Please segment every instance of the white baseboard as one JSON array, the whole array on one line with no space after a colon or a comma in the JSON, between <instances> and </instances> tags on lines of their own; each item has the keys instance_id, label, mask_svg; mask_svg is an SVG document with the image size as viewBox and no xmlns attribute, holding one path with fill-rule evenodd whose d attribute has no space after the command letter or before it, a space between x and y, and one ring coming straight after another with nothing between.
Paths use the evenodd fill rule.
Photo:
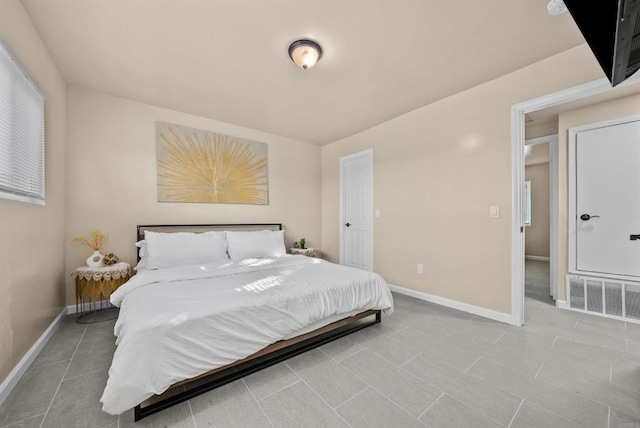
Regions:
<instances>
[{"instance_id":1,"label":"white baseboard","mask_svg":"<svg viewBox=\"0 0 640 428\"><path fill-rule=\"evenodd\" d=\"M476 306L453 300L418 291L413 290L389 284L389 288L393 291L398 293L433 303L459 310L505 323L517 325L512 318L511 314L503 313Z\"/></svg>"},{"instance_id":2,"label":"white baseboard","mask_svg":"<svg viewBox=\"0 0 640 428\"><path fill-rule=\"evenodd\" d=\"M62 318L66 313L67 309L63 308L56 318L55 318L50 325L40 337L17 364L2 383L0 385L0 405L4 402L19 381L57 329Z\"/></svg>"},{"instance_id":3,"label":"white baseboard","mask_svg":"<svg viewBox=\"0 0 640 428\"><path fill-rule=\"evenodd\" d=\"M64 309L66 310L66 314L75 314L77 313L77 309L75 304L71 304L73 305L69 305Z\"/></svg>"},{"instance_id":4,"label":"white baseboard","mask_svg":"<svg viewBox=\"0 0 640 428\"><path fill-rule=\"evenodd\" d=\"M529 255L525 255L525 259L527 260L542 261L550 262L550 257L540 256Z\"/></svg>"},{"instance_id":5,"label":"white baseboard","mask_svg":"<svg viewBox=\"0 0 640 428\"><path fill-rule=\"evenodd\" d=\"M568 309L569 307L566 301L564 300L556 300L556 307L560 309Z\"/></svg>"}]
</instances>

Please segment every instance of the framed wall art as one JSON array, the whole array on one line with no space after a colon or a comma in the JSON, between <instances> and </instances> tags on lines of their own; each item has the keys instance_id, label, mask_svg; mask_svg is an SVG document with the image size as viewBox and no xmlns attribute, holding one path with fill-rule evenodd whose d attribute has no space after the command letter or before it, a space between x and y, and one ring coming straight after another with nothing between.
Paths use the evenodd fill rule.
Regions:
<instances>
[{"instance_id":1,"label":"framed wall art","mask_svg":"<svg viewBox=\"0 0 640 428\"><path fill-rule=\"evenodd\" d=\"M156 121L157 178L158 202L179 202L245 204L268 205L268 195L267 144L204 130L200 130Z\"/></svg>"}]
</instances>

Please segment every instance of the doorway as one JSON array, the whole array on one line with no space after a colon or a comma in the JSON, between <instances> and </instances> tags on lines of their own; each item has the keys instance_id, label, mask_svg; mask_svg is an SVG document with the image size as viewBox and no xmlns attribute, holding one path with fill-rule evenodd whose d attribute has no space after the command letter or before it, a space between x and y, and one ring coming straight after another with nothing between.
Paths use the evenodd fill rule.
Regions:
<instances>
[{"instance_id":1,"label":"doorway","mask_svg":"<svg viewBox=\"0 0 640 428\"><path fill-rule=\"evenodd\" d=\"M611 88L610 83L604 78L534 99L512 106L511 110L512 174L512 282L512 310L510 323L514 325L524 325L524 318L525 294L524 290L525 250L523 206L524 179L525 116L540 111L560 112L567 106L574 108L621 97L623 93L631 93L638 92L640 74L637 74L615 88ZM559 245L552 242L550 258L558 260L558 271L550 273L552 278L556 280L559 286L556 307L566 307L566 301L561 300L565 295L565 282L567 249L563 245L562 252L559 251ZM566 207L563 211L558 207L554 223L558 226L563 225L566 230L567 220ZM566 163L566 153L561 150L557 153L565 157L558 158L559 162ZM559 180L559 191L565 191L566 182Z\"/></svg>"},{"instance_id":2,"label":"doorway","mask_svg":"<svg viewBox=\"0 0 640 428\"><path fill-rule=\"evenodd\" d=\"M344 265L371 271L373 270L373 150L369 149L340 158L340 263Z\"/></svg>"},{"instance_id":3,"label":"doorway","mask_svg":"<svg viewBox=\"0 0 640 428\"><path fill-rule=\"evenodd\" d=\"M556 247L555 243L557 231L555 227L557 191L557 154L558 134L529 138L531 134L537 135L535 127L527 125L537 122L532 118L527 124L525 132L526 137L524 154L525 158L525 232L525 296L529 298L548 305L554 305L557 298L557 282L551 272L557 269L557 257L551 257L551 249ZM557 120L554 127L557 131Z\"/></svg>"}]
</instances>

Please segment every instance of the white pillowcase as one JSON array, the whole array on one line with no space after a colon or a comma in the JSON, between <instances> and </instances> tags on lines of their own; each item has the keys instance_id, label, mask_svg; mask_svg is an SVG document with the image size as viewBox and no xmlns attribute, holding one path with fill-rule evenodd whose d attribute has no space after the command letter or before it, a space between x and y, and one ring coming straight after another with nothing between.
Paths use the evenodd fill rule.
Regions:
<instances>
[{"instance_id":1,"label":"white pillowcase","mask_svg":"<svg viewBox=\"0 0 640 428\"><path fill-rule=\"evenodd\" d=\"M142 270L146 268L146 242L145 240L141 240L137 242L136 242L135 246L138 248L138 252L139 260L137 264L134 268L135 271Z\"/></svg>"},{"instance_id":2,"label":"white pillowcase","mask_svg":"<svg viewBox=\"0 0 640 428\"><path fill-rule=\"evenodd\" d=\"M186 232L164 233L145 231L145 269L157 269L227 260L227 244L224 231L197 233Z\"/></svg>"},{"instance_id":3,"label":"white pillowcase","mask_svg":"<svg viewBox=\"0 0 640 428\"><path fill-rule=\"evenodd\" d=\"M226 236L228 247L228 253L230 258L235 261L252 258L277 257L286 255L286 250L284 242L284 231L270 231L227 231Z\"/></svg>"}]
</instances>

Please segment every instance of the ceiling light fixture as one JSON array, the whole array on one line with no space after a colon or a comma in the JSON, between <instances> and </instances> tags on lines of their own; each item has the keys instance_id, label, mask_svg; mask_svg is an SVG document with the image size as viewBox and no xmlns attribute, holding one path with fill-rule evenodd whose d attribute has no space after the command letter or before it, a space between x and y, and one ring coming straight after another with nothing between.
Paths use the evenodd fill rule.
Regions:
<instances>
[{"instance_id":1,"label":"ceiling light fixture","mask_svg":"<svg viewBox=\"0 0 640 428\"><path fill-rule=\"evenodd\" d=\"M315 65L319 61L322 56L322 48L317 42L307 39L301 39L295 41L289 46L288 53L292 61L299 67L305 70Z\"/></svg>"}]
</instances>

